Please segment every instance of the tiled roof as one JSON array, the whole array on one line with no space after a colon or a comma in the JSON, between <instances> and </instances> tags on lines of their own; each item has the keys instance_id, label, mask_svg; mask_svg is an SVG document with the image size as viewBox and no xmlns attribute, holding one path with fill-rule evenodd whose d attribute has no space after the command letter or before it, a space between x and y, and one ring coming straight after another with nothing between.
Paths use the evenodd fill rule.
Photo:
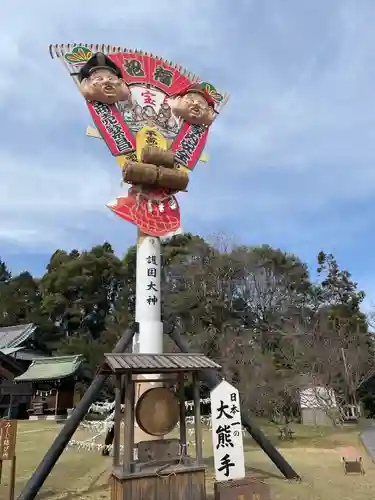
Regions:
<instances>
[{"instance_id":1,"label":"tiled roof","mask_svg":"<svg viewBox=\"0 0 375 500\"><path fill-rule=\"evenodd\" d=\"M68 377L76 373L80 367L83 361L81 355L75 356L66 356L42 358L32 361L27 371L21 375L15 378L15 382L44 381L63 379Z\"/></svg>"},{"instance_id":2,"label":"tiled roof","mask_svg":"<svg viewBox=\"0 0 375 500\"><path fill-rule=\"evenodd\" d=\"M3 365L6 369L10 367L12 374L13 372L13 376L22 373L24 369L15 359L8 356L0 352L0 372L1 370L1 365ZM0 378L1 380L1 375Z\"/></svg>"},{"instance_id":3,"label":"tiled roof","mask_svg":"<svg viewBox=\"0 0 375 500\"><path fill-rule=\"evenodd\" d=\"M0 351L3 354L8 356L12 355L16 353L22 349L22 347L4 347L6 348L1 348Z\"/></svg>"},{"instance_id":4,"label":"tiled roof","mask_svg":"<svg viewBox=\"0 0 375 500\"><path fill-rule=\"evenodd\" d=\"M1 353L16 359L21 360L31 361L35 359L42 358L46 358L46 354L47 353L31 349L27 349L22 347L4 348L0 350Z\"/></svg>"},{"instance_id":5,"label":"tiled roof","mask_svg":"<svg viewBox=\"0 0 375 500\"><path fill-rule=\"evenodd\" d=\"M0 349L14 347L18 347L24 342L32 335L36 328L33 324L28 324L24 325L20 325L0 328Z\"/></svg>"},{"instance_id":6,"label":"tiled roof","mask_svg":"<svg viewBox=\"0 0 375 500\"><path fill-rule=\"evenodd\" d=\"M202 354L187 354L183 353L173 354L127 354L105 354L105 358L104 371L109 370L116 373L131 371L134 373L158 373L188 371L200 371L206 369L214 369L218 370L222 367Z\"/></svg>"}]
</instances>

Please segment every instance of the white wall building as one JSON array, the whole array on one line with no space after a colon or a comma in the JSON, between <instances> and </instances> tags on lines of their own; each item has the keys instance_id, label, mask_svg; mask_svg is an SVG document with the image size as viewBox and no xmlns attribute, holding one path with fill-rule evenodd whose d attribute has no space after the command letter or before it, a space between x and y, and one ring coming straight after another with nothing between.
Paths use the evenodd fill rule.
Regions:
<instances>
[{"instance_id":1,"label":"white wall building","mask_svg":"<svg viewBox=\"0 0 375 500\"><path fill-rule=\"evenodd\" d=\"M333 390L322 386L314 386L316 387L311 387L300 390L301 423L306 425L327 426L332 426L337 418L339 413L339 409L337 403L335 394Z\"/></svg>"}]
</instances>

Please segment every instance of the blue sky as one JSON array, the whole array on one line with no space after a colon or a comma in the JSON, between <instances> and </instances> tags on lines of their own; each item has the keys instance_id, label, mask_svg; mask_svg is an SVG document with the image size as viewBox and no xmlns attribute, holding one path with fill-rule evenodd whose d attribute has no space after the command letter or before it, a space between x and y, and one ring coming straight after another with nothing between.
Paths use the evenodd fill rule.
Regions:
<instances>
[{"instance_id":1,"label":"blue sky","mask_svg":"<svg viewBox=\"0 0 375 500\"><path fill-rule=\"evenodd\" d=\"M229 103L211 130L208 148L210 163L198 165L191 177L188 194L179 195L184 229L208 237L222 232L238 243L253 244L267 243L297 254L312 266L320 249L334 253L341 265L348 268L367 293L366 309L375 301L375 257L374 253L375 189L375 1L336 0L264 0L242 1L216 0L173 2L165 0L136 2L86 0L57 2L2 0L0 25L0 113L2 118L0 141L0 255L15 273L25 269L40 275L54 249L86 248L108 239L120 255L135 241L136 228L113 215L104 205L122 192L120 171L103 142L85 137L86 126L91 122L84 102L61 63L48 57L48 44L70 42L105 43L150 51L179 63L232 94Z\"/></svg>"}]
</instances>

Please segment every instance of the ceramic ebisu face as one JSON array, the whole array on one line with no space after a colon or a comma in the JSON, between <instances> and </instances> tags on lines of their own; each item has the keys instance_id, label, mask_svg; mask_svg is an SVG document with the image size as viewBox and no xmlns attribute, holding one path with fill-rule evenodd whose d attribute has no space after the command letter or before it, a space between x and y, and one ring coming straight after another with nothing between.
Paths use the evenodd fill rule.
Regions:
<instances>
[{"instance_id":1,"label":"ceramic ebisu face","mask_svg":"<svg viewBox=\"0 0 375 500\"><path fill-rule=\"evenodd\" d=\"M110 105L116 103L130 100L131 94L129 89L122 77L121 70L107 57L101 53L97 53L82 69L80 73L80 92L87 101L98 101Z\"/></svg>"},{"instance_id":2,"label":"ceramic ebisu face","mask_svg":"<svg viewBox=\"0 0 375 500\"><path fill-rule=\"evenodd\" d=\"M202 86L193 84L188 88L172 98L171 101L171 108L174 116L194 125L210 126L214 120L215 117L214 102L210 96L202 89Z\"/></svg>"}]
</instances>

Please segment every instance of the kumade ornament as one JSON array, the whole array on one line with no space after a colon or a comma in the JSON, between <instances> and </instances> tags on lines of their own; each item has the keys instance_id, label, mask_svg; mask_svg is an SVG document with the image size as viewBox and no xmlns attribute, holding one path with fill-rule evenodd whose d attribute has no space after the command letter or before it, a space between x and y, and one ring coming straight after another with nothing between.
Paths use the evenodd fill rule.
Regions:
<instances>
[{"instance_id":1,"label":"kumade ornament","mask_svg":"<svg viewBox=\"0 0 375 500\"><path fill-rule=\"evenodd\" d=\"M179 231L181 224L180 210L176 195L187 192L189 174L200 160L207 161L203 152L206 145L210 128L228 100L228 94L219 91L209 82L202 80L179 65L148 53L105 45L69 44L50 46L51 57L60 59L68 70L84 98L94 124L88 135L102 138L122 170L123 181L130 186L123 195L107 205L117 216L136 225L144 234L157 237L164 237Z\"/></svg>"}]
</instances>

